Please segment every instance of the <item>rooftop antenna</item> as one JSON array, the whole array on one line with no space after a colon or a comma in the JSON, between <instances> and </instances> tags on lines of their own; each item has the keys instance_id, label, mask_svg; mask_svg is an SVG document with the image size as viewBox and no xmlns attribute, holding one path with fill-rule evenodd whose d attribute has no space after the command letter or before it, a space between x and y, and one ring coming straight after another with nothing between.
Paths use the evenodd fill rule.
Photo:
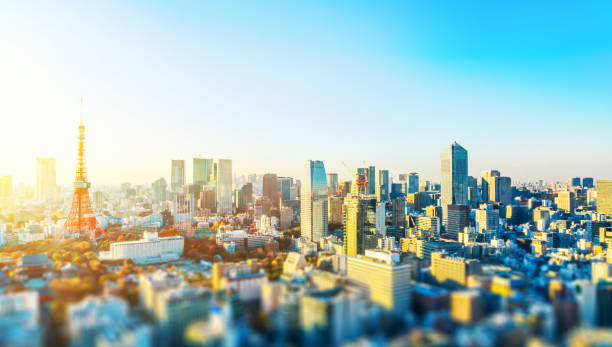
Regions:
<instances>
[{"instance_id":1,"label":"rooftop antenna","mask_svg":"<svg viewBox=\"0 0 612 347\"><path fill-rule=\"evenodd\" d=\"M83 98L81 95L80 102L80 125L83 125Z\"/></svg>"}]
</instances>

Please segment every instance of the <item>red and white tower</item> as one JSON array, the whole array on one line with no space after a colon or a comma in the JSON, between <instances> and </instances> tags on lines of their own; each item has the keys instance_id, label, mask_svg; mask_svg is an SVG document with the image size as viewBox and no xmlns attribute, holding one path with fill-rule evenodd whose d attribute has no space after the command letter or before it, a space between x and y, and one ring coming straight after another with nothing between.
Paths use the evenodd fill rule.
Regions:
<instances>
[{"instance_id":1,"label":"red and white tower","mask_svg":"<svg viewBox=\"0 0 612 347\"><path fill-rule=\"evenodd\" d=\"M63 237L66 233L70 234L89 235L91 241L95 241L96 237L96 232L100 233L103 231L99 223L96 218L92 208L89 193L90 184L87 180L87 176L84 144L85 136L85 128L83 124L82 113L82 98L81 100L81 118L79 127L78 146L78 155L73 199L71 209L69 213L62 232L57 235L58 239Z\"/></svg>"}]
</instances>

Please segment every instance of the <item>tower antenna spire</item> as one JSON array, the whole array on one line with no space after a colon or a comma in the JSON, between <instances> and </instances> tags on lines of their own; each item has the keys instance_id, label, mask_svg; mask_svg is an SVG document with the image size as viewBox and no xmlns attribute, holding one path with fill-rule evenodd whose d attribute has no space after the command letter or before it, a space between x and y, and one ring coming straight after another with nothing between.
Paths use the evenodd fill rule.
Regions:
<instances>
[{"instance_id":1,"label":"tower antenna spire","mask_svg":"<svg viewBox=\"0 0 612 347\"><path fill-rule=\"evenodd\" d=\"M80 125L83 125L83 98L81 95L80 102Z\"/></svg>"}]
</instances>

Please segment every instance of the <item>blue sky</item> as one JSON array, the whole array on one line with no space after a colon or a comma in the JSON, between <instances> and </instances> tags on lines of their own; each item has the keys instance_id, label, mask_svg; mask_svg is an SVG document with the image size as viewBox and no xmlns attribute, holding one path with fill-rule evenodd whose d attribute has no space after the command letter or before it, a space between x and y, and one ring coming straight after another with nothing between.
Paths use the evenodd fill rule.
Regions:
<instances>
[{"instance_id":1,"label":"blue sky","mask_svg":"<svg viewBox=\"0 0 612 347\"><path fill-rule=\"evenodd\" d=\"M300 177L306 159L324 160L328 172L349 176L341 161L355 168L364 162L391 170L392 175L415 170L427 179L440 180L439 153L455 139L469 150L470 175L492 167L516 179L566 180L573 176L612 178L612 96L612 2L574 3L521 1L503 4L488 1L330 2L128 2L116 1L51 3L22 1L0 3L0 111L4 136L0 137L0 175L10 174L30 185L33 180L35 156L56 156L59 184L73 181L80 95L85 98L85 119L88 133L87 154L92 183L148 182L170 173L170 159L190 159L196 156L233 158L236 174L273 172Z\"/></svg>"}]
</instances>

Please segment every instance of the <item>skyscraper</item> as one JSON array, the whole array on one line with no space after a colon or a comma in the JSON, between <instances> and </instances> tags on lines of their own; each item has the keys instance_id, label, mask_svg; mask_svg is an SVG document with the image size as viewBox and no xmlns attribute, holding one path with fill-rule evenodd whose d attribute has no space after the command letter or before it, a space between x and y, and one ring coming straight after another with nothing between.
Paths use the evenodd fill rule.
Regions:
<instances>
[{"instance_id":1,"label":"skyscraper","mask_svg":"<svg viewBox=\"0 0 612 347\"><path fill-rule=\"evenodd\" d=\"M581 185L581 178L579 177L574 177L573 179L572 177L570 184L571 182L571 186L576 187L582 186Z\"/></svg>"},{"instance_id":2,"label":"skyscraper","mask_svg":"<svg viewBox=\"0 0 612 347\"><path fill-rule=\"evenodd\" d=\"M597 180L597 211L605 214L612 217L612 180Z\"/></svg>"},{"instance_id":3,"label":"skyscraper","mask_svg":"<svg viewBox=\"0 0 612 347\"><path fill-rule=\"evenodd\" d=\"M395 227L406 227L406 205L404 197L398 197L391 200L392 202L392 225Z\"/></svg>"},{"instance_id":4,"label":"skyscraper","mask_svg":"<svg viewBox=\"0 0 612 347\"><path fill-rule=\"evenodd\" d=\"M271 202L271 206L278 209L279 205L277 175L272 173L268 173L263 175L263 185L262 189L263 195L266 198ZM269 214L269 211L264 211L264 214Z\"/></svg>"},{"instance_id":5,"label":"skyscraper","mask_svg":"<svg viewBox=\"0 0 612 347\"><path fill-rule=\"evenodd\" d=\"M306 170L301 189L301 236L311 241L319 242L320 238L328 235L328 215L327 182L324 164L322 161L317 161L309 160L306 165Z\"/></svg>"},{"instance_id":6,"label":"skyscraper","mask_svg":"<svg viewBox=\"0 0 612 347\"><path fill-rule=\"evenodd\" d=\"M293 178L289 177L278 177L277 181L277 185L279 194L282 201L287 201L291 200L291 188L293 184Z\"/></svg>"},{"instance_id":7,"label":"skyscraper","mask_svg":"<svg viewBox=\"0 0 612 347\"><path fill-rule=\"evenodd\" d=\"M495 189L490 186L495 185L490 182L496 177L500 177L500 172L496 170L486 170L481 173L482 202L486 203L495 200L490 198L491 194L491 190ZM494 197L494 192L493 195Z\"/></svg>"},{"instance_id":8,"label":"skyscraper","mask_svg":"<svg viewBox=\"0 0 612 347\"><path fill-rule=\"evenodd\" d=\"M499 170L488 170L482 172L481 184L482 186L482 196L483 202L494 202L501 203L508 206L512 200L511 177L501 177Z\"/></svg>"},{"instance_id":9,"label":"skyscraper","mask_svg":"<svg viewBox=\"0 0 612 347\"><path fill-rule=\"evenodd\" d=\"M193 158L193 184L200 185L200 186L209 185L212 179L214 162L213 159L197 158Z\"/></svg>"},{"instance_id":10,"label":"skyscraper","mask_svg":"<svg viewBox=\"0 0 612 347\"><path fill-rule=\"evenodd\" d=\"M217 180L216 193L217 201L217 215L230 215L233 213L232 194L233 190L232 167L232 159L218 159L216 167L217 167Z\"/></svg>"},{"instance_id":11,"label":"skyscraper","mask_svg":"<svg viewBox=\"0 0 612 347\"><path fill-rule=\"evenodd\" d=\"M173 192L178 192L182 190L182 188L186 181L185 178L185 160L172 160L171 165L171 188Z\"/></svg>"},{"instance_id":12,"label":"skyscraper","mask_svg":"<svg viewBox=\"0 0 612 347\"><path fill-rule=\"evenodd\" d=\"M442 178L441 185L441 194L440 198L443 211L443 219L445 224L448 217L448 205L468 205L468 186L467 182L468 172L468 152L456 142L455 142L445 150L441 155Z\"/></svg>"},{"instance_id":13,"label":"skyscraper","mask_svg":"<svg viewBox=\"0 0 612 347\"><path fill-rule=\"evenodd\" d=\"M244 209L248 208L247 207L252 205L253 201L253 183L249 182L245 184L241 188L240 192L241 200L239 206Z\"/></svg>"},{"instance_id":14,"label":"skyscraper","mask_svg":"<svg viewBox=\"0 0 612 347\"><path fill-rule=\"evenodd\" d=\"M468 177L468 192L469 204L471 208L477 208L478 206L479 201L478 192L478 181L475 177L469 176Z\"/></svg>"},{"instance_id":15,"label":"skyscraper","mask_svg":"<svg viewBox=\"0 0 612 347\"><path fill-rule=\"evenodd\" d=\"M56 163L55 158L36 158L36 200L43 202L50 202L56 200Z\"/></svg>"},{"instance_id":16,"label":"skyscraper","mask_svg":"<svg viewBox=\"0 0 612 347\"><path fill-rule=\"evenodd\" d=\"M331 196L339 195L339 181L338 174L336 173L327 173L328 191L328 195Z\"/></svg>"},{"instance_id":17,"label":"skyscraper","mask_svg":"<svg viewBox=\"0 0 612 347\"><path fill-rule=\"evenodd\" d=\"M376 173L375 166L369 166L369 168L367 168L368 176L368 183L367 190L368 194L373 195L377 194L376 193Z\"/></svg>"},{"instance_id":18,"label":"skyscraper","mask_svg":"<svg viewBox=\"0 0 612 347\"><path fill-rule=\"evenodd\" d=\"M154 182L153 182L152 186L153 196L153 200L154 202L158 202L167 200L167 183L165 179L163 178L159 178L159 179Z\"/></svg>"},{"instance_id":19,"label":"skyscraper","mask_svg":"<svg viewBox=\"0 0 612 347\"><path fill-rule=\"evenodd\" d=\"M465 227L470 226L470 210L469 206L465 205L449 205L447 210L448 216L446 233L447 233L449 238L453 240L458 240L458 234L463 232Z\"/></svg>"},{"instance_id":20,"label":"skyscraper","mask_svg":"<svg viewBox=\"0 0 612 347\"><path fill-rule=\"evenodd\" d=\"M419 191L419 177L417 173L413 172L409 174L408 179L408 183L407 192L410 193L415 193Z\"/></svg>"},{"instance_id":21,"label":"skyscraper","mask_svg":"<svg viewBox=\"0 0 612 347\"><path fill-rule=\"evenodd\" d=\"M582 186L585 188L593 188L594 186L594 181L592 177L584 177L582 180Z\"/></svg>"},{"instance_id":22,"label":"skyscraper","mask_svg":"<svg viewBox=\"0 0 612 347\"><path fill-rule=\"evenodd\" d=\"M379 170L378 173L377 187L377 191L376 192L378 201L388 201L389 197L390 190L389 181L389 171L387 170Z\"/></svg>"},{"instance_id":23,"label":"skyscraper","mask_svg":"<svg viewBox=\"0 0 612 347\"><path fill-rule=\"evenodd\" d=\"M363 196L352 194L345 199L345 218L344 249L345 255L352 256L359 254L363 254L366 249L376 247L376 208L377 204L375 199L366 198Z\"/></svg>"}]
</instances>

